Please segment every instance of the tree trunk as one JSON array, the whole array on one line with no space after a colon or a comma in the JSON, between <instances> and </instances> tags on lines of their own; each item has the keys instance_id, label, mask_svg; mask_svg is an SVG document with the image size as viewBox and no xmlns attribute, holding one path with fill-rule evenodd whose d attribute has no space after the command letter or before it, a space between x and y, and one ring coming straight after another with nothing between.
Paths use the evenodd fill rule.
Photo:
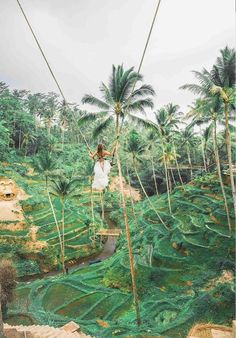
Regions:
<instances>
[{"instance_id":1,"label":"tree trunk","mask_svg":"<svg viewBox=\"0 0 236 338\"><path fill-rule=\"evenodd\" d=\"M134 307L135 307L137 326L141 325L141 320L140 313L138 296L136 284L136 276L135 272L133 255L132 250L131 238L130 233L129 222L127 213L126 200L124 192L124 189L122 177L122 172L119 155L119 140L118 138L120 130L119 129L119 115L120 114L116 113L116 154L119 179L120 190L122 199L122 205L125 223L126 235L129 257L131 275L132 283L132 288L134 300Z\"/></svg>"},{"instance_id":2,"label":"tree trunk","mask_svg":"<svg viewBox=\"0 0 236 338\"><path fill-rule=\"evenodd\" d=\"M231 144L231 137L229 127L229 122L228 103L224 101L224 105L225 109L224 108L225 113L225 117L226 133L226 145L228 157L229 167L230 180L231 184L232 194L233 198L234 210L235 220L236 218L236 191L233 173L232 166Z\"/></svg>"},{"instance_id":3,"label":"tree trunk","mask_svg":"<svg viewBox=\"0 0 236 338\"><path fill-rule=\"evenodd\" d=\"M229 230L230 238L231 236L231 225L227 200L226 196L223 182L221 172L219 155L218 150L217 142L216 127L216 120L214 120L213 140L213 145L214 149L215 157L217 168L218 176L220 183L221 188L223 197L224 198L224 202L227 218L227 219Z\"/></svg>"},{"instance_id":4,"label":"tree trunk","mask_svg":"<svg viewBox=\"0 0 236 338\"><path fill-rule=\"evenodd\" d=\"M62 148L64 151L64 129L62 129Z\"/></svg>"},{"instance_id":5,"label":"tree trunk","mask_svg":"<svg viewBox=\"0 0 236 338\"><path fill-rule=\"evenodd\" d=\"M18 146L18 150L22 149L21 148L21 127L19 131L19 135L18 142L19 142Z\"/></svg>"},{"instance_id":6,"label":"tree trunk","mask_svg":"<svg viewBox=\"0 0 236 338\"><path fill-rule=\"evenodd\" d=\"M56 216L53 204L52 203L52 202L48 188L47 177L46 179L46 189L49 202L53 215L57 230L59 243L61 251L61 260L62 262L63 249L61 235L60 230Z\"/></svg>"},{"instance_id":7,"label":"tree trunk","mask_svg":"<svg viewBox=\"0 0 236 338\"><path fill-rule=\"evenodd\" d=\"M170 213L172 214L171 206L170 193L169 187L168 174L166 161L165 157L164 146L162 142L162 146L163 160L165 172L166 184L167 191L168 203Z\"/></svg>"},{"instance_id":8,"label":"tree trunk","mask_svg":"<svg viewBox=\"0 0 236 338\"><path fill-rule=\"evenodd\" d=\"M137 218L135 211L134 202L132 195L131 186L131 182L130 178L128 165L126 163L127 175L129 188L131 203L132 211L135 221L135 222L138 227L138 223Z\"/></svg>"},{"instance_id":9,"label":"tree trunk","mask_svg":"<svg viewBox=\"0 0 236 338\"><path fill-rule=\"evenodd\" d=\"M172 179L175 186L176 186L176 182L172 168L170 168L171 174Z\"/></svg>"},{"instance_id":10,"label":"tree trunk","mask_svg":"<svg viewBox=\"0 0 236 338\"><path fill-rule=\"evenodd\" d=\"M157 186L156 178L154 165L153 156L151 155L152 170L153 174L154 186L155 186L156 194L159 195L158 189Z\"/></svg>"},{"instance_id":11,"label":"tree trunk","mask_svg":"<svg viewBox=\"0 0 236 338\"><path fill-rule=\"evenodd\" d=\"M170 174L170 170L167 166L167 174L169 189L170 194L172 190L172 186Z\"/></svg>"},{"instance_id":12,"label":"tree trunk","mask_svg":"<svg viewBox=\"0 0 236 338\"><path fill-rule=\"evenodd\" d=\"M124 190L122 178L122 172L121 167L118 150L119 145L117 141L116 151L117 157L117 164L118 168L119 176L120 189L122 194L122 203L124 215L125 223L126 235L128 247L131 273L132 281L132 286L134 301L134 305L136 313L136 317L137 325L141 325L141 320L139 307L139 303L137 290L136 285L136 280L134 264L133 256L132 251L132 247L130 234L129 223L127 212L125 195L124 194Z\"/></svg>"},{"instance_id":13,"label":"tree trunk","mask_svg":"<svg viewBox=\"0 0 236 338\"><path fill-rule=\"evenodd\" d=\"M188 160L190 168L190 169L191 181L193 176L192 165L190 153L189 147L187 144L187 152Z\"/></svg>"},{"instance_id":14,"label":"tree trunk","mask_svg":"<svg viewBox=\"0 0 236 338\"><path fill-rule=\"evenodd\" d=\"M103 191L101 191L100 194L100 200L101 206L102 216L102 220L104 220L104 215L105 217L104 210L104 202L103 195Z\"/></svg>"},{"instance_id":15,"label":"tree trunk","mask_svg":"<svg viewBox=\"0 0 236 338\"><path fill-rule=\"evenodd\" d=\"M94 210L93 195L92 182L92 178L90 178L90 190L91 206L91 212L92 220L93 236L93 242L95 246L95 223Z\"/></svg>"},{"instance_id":16,"label":"tree trunk","mask_svg":"<svg viewBox=\"0 0 236 338\"><path fill-rule=\"evenodd\" d=\"M179 178L182 186L184 186L181 174L180 173L179 164L177 158L176 149L175 148L175 144L174 147L174 157L176 165Z\"/></svg>"},{"instance_id":17,"label":"tree trunk","mask_svg":"<svg viewBox=\"0 0 236 338\"><path fill-rule=\"evenodd\" d=\"M64 239L65 235L65 216L64 218L65 212L65 202L64 198L61 198L62 210L62 250L63 248L62 255L62 263L63 273L65 273L65 237Z\"/></svg>"},{"instance_id":18,"label":"tree trunk","mask_svg":"<svg viewBox=\"0 0 236 338\"><path fill-rule=\"evenodd\" d=\"M142 189L144 194L148 201L152 209L153 209L157 216L160 221L169 232L169 229L168 228L160 216L158 212L154 206L146 192L146 191L141 181L139 174L138 175L136 164L134 159L133 165L134 163L134 167L135 173L138 179L140 185Z\"/></svg>"},{"instance_id":19,"label":"tree trunk","mask_svg":"<svg viewBox=\"0 0 236 338\"><path fill-rule=\"evenodd\" d=\"M204 167L205 172L207 172L207 166L205 153L204 148L204 140L203 140L201 127L200 125L200 130L201 144L201 148L203 161Z\"/></svg>"}]
</instances>

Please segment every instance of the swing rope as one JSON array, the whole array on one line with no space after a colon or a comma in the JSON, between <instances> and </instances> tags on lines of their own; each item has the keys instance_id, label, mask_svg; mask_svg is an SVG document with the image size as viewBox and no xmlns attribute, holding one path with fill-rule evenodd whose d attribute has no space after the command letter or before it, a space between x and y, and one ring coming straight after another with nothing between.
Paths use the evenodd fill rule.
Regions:
<instances>
[{"instance_id":1,"label":"swing rope","mask_svg":"<svg viewBox=\"0 0 236 338\"><path fill-rule=\"evenodd\" d=\"M126 198L124 192L124 187L122 177L122 172L119 154L119 139L122 125L118 131L115 150L116 154L117 162L119 177L120 188L122 196L123 211L125 222L126 234L128 246L130 265L131 270L132 286L135 308L137 324L139 326L141 323L140 311L139 306L139 300L137 291L136 286L136 276L135 272L133 255L132 250L132 246L130 232L129 222L128 218L126 202ZM136 79L135 79L130 97L129 98L127 106L124 115L124 117L126 112L127 112L131 102L132 95L134 91L143 62L146 52L151 35L157 15L160 5L161 0L158 0L157 6L155 12L149 32L143 52L139 66Z\"/></svg>"},{"instance_id":2,"label":"swing rope","mask_svg":"<svg viewBox=\"0 0 236 338\"><path fill-rule=\"evenodd\" d=\"M56 77L42 48L37 37L36 36L27 16L19 0L16 0L19 7L31 32L36 43L44 60L55 83L64 101L64 104L68 107L66 108L70 109L67 101L60 85ZM89 152L91 152L91 150L86 139L84 135L81 131L82 130L78 129L79 132L84 141L85 144Z\"/></svg>"},{"instance_id":3,"label":"swing rope","mask_svg":"<svg viewBox=\"0 0 236 338\"><path fill-rule=\"evenodd\" d=\"M119 147L119 140L122 124L116 136L117 137L115 147L114 153L116 153L118 170L119 174L120 188L122 195L123 209L125 221L127 242L128 242L128 247L130 264L132 281L132 285L135 307L137 323L139 326L141 323L139 305L138 294L137 294L135 273L133 256L132 251L132 247L130 234L129 223L126 205L126 200L124 192L124 188L122 178L122 173L121 166L118 149ZM133 86L124 114L128 111L131 101L132 95L134 91L136 83L137 83L146 52L152 32L159 8L160 6L161 0L158 0L156 8L152 22L145 45L137 73L137 76L133 84ZM46 57L43 51L28 19L21 5L19 0L17 0L20 9L24 17L38 47L57 86L57 87L63 98L66 105L68 106L68 104L64 94ZM80 135L82 136L89 151L91 153L90 148L83 133L79 130Z\"/></svg>"},{"instance_id":4,"label":"swing rope","mask_svg":"<svg viewBox=\"0 0 236 338\"><path fill-rule=\"evenodd\" d=\"M145 45L141 58L138 69L136 78L135 78L131 92L131 93L128 99L127 105L124 112L124 116L125 116L128 110L131 103L132 95L135 89L135 86L138 80L138 79L144 59L147 49L151 36L152 32L160 6L161 0L157 0L157 4L153 18L148 35L146 41ZM116 145L119 141L119 138L121 133L122 125L121 126L118 132L117 136Z\"/></svg>"}]
</instances>

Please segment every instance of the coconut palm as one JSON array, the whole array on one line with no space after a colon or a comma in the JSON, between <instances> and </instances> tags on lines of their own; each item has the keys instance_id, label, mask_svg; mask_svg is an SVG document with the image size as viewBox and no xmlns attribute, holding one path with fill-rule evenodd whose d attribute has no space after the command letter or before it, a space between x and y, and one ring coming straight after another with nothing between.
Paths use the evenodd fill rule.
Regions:
<instances>
[{"instance_id":1,"label":"coconut palm","mask_svg":"<svg viewBox=\"0 0 236 338\"><path fill-rule=\"evenodd\" d=\"M181 135L179 131L174 130L171 134L171 144L173 149L172 150L174 158L174 160L176 167L180 183L185 191L185 189L183 181L181 174L180 169L178 158L181 158L181 154L180 156L179 151L175 145L180 143L180 135ZM177 152L178 150L178 154Z\"/></svg>"},{"instance_id":2,"label":"coconut palm","mask_svg":"<svg viewBox=\"0 0 236 338\"><path fill-rule=\"evenodd\" d=\"M158 190L156 176L154 164L154 150L156 146L156 135L152 130L148 135L149 146L151 162L152 167L153 179L156 192L157 196L159 195L159 191Z\"/></svg>"},{"instance_id":3,"label":"coconut palm","mask_svg":"<svg viewBox=\"0 0 236 338\"><path fill-rule=\"evenodd\" d=\"M220 103L219 98L215 97L211 97L213 98L206 100L206 99L202 101L202 104L198 103L196 110L192 109L191 114L193 118L193 126L195 121L197 124L204 123L208 123L207 134L207 138L212 135L213 144L215 159L217 170L218 176L223 197L224 201L227 219L229 230L230 235L231 233L231 225L228 205L224 186L221 171L221 166L218 148L217 139L217 123L222 117L221 111L222 107Z\"/></svg>"},{"instance_id":4,"label":"coconut palm","mask_svg":"<svg viewBox=\"0 0 236 338\"><path fill-rule=\"evenodd\" d=\"M165 144L171 142L172 132L178 128L179 119L178 116L178 106L171 103L165 106L154 112L156 121L154 122L150 120L139 119L139 124L140 124L147 128L153 129L157 134L160 140L160 144L162 152L164 168L165 169L166 185L168 200L169 210L172 214L171 208L170 193L168 176L167 169L167 164L165 160Z\"/></svg>"},{"instance_id":5,"label":"coconut palm","mask_svg":"<svg viewBox=\"0 0 236 338\"><path fill-rule=\"evenodd\" d=\"M186 127L182 132L181 134L182 138L182 146L185 146L186 148L187 155L190 169L191 180L193 176L193 168L192 164L191 155L190 149L194 147L195 143L194 137L195 135L195 133L191 127Z\"/></svg>"},{"instance_id":6,"label":"coconut palm","mask_svg":"<svg viewBox=\"0 0 236 338\"><path fill-rule=\"evenodd\" d=\"M56 113L58 109L58 103L57 98L58 100L58 95L54 93L49 93L46 97L44 103L44 109L42 112L41 110L40 119L41 117L47 129L48 136L50 136L51 132L51 127L52 129L53 124L56 120Z\"/></svg>"},{"instance_id":7,"label":"coconut palm","mask_svg":"<svg viewBox=\"0 0 236 338\"><path fill-rule=\"evenodd\" d=\"M225 124L225 128L226 146L228 158L229 166L229 171L232 191L234 204L235 215L236 217L236 190L234 178L233 174L232 155L231 137L230 133L229 122L229 112L230 104L234 106L235 98L235 91L231 88L223 88L219 86L213 86L211 90L213 94L214 95L218 95L218 96L223 102L224 106Z\"/></svg>"},{"instance_id":8,"label":"coconut palm","mask_svg":"<svg viewBox=\"0 0 236 338\"><path fill-rule=\"evenodd\" d=\"M196 94L199 94L202 98L209 99L214 95L221 99L222 104L224 108L221 112L225 118L225 127L226 143L230 175L232 192L234 204L234 210L236 216L236 192L233 174L232 166L231 145L231 141L229 123L228 123L230 112L235 109L234 101L235 87L235 50L225 47L226 48L220 51L220 55L217 59L210 72L205 69L202 70L202 72L196 71L193 72L196 77L198 81L198 84L186 84L180 88L187 89L191 91Z\"/></svg>"},{"instance_id":9,"label":"coconut palm","mask_svg":"<svg viewBox=\"0 0 236 338\"><path fill-rule=\"evenodd\" d=\"M130 263L135 307L138 326L141 323L139 311L134 270L131 244L130 237L129 224L126 209L125 197L123 191L122 173L118 151L119 147L119 142L118 138L121 132L123 124L126 118L128 118L133 121L137 121L139 118L135 113L145 113L145 108L153 108L153 100L148 96L153 96L155 93L152 87L144 84L137 88L136 85L137 81L142 81L143 76L134 71L133 67L125 71L123 65L116 67L113 64L112 73L108 86L106 86L103 82L100 88L102 99L97 98L92 95L85 95L82 100L83 103L92 105L99 109L99 111L94 113L87 113L80 119L79 124L90 121L98 120L99 124L94 131L94 136L99 134L108 127L115 123L117 159L117 163L120 180L120 187L122 194L122 201L126 227L126 233L128 245Z\"/></svg>"},{"instance_id":10,"label":"coconut palm","mask_svg":"<svg viewBox=\"0 0 236 338\"><path fill-rule=\"evenodd\" d=\"M170 174L172 175L173 182L176 184L172 170L170 167L171 165L176 159L178 155L177 155L175 150L171 144L167 143L166 143L163 148L163 153L160 159L166 168L166 180L168 180L168 185L170 193L172 189L172 186ZM170 208L171 210L171 206L169 206Z\"/></svg>"},{"instance_id":11,"label":"coconut palm","mask_svg":"<svg viewBox=\"0 0 236 338\"><path fill-rule=\"evenodd\" d=\"M77 107L73 104L68 104L64 99L59 105L58 112L59 110L59 121L61 132L62 144L62 148L64 148L65 136L65 131L69 129L72 129L72 125L74 124L76 116L76 114L74 110L72 110L76 108Z\"/></svg>"},{"instance_id":12,"label":"coconut palm","mask_svg":"<svg viewBox=\"0 0 236 338\"><path fill-rule=\"evenodd\" d=\"M158 218L161 222L166 228L168 230L169 230L160 216L158 212L151 201L143 185L137 170L137 162L142 161L141 157L142 155L146 150L147 146L143 143L138 133L134 130L132 130L128 136L128 140L126 146L126 151L131 154L133 162L133 167L138 180L143 192L149 203L151 207L155 212Z\"/></svg>"},{"instance_id":13,"label":"coconut palm","mask_svg":"<svg viewBox=\"0 0 236 338\"><path fill-rule=\"evenodd\" d=\"M51 180L51 184L52 194L59 197L61 204L62 209L61 210L62 217L61 220L61 231L62 253L62 260L61 258L62 264L63 272L65 272L65 243L64 239L65 229L65 201L70 197L74 197L79 195L75 195L75 191L77 190L80 180L77 178L71 178L69 179L65 177L58 177L57 179L53 179Z\"/></svg>"},{"instance_id":14,"label":"coconut palm","mask_svg":"<svg viewBox=\"0 0 236 338\"><path fill-rule=\"evenodd\" d=\"M144 84L137 88L136 85L137 81L143 81L143 76L135 72L133 67L125 71L122 64L116 67L113 64L112 71L108 85L101 84L100 89L102 96L102 100L92 95L85 95L82 99L82 104L89 104L99 109L99 111L85 114L79 121L80 124L85 122L98 120L99 124L94 131L94 136L96 136L102 131L115 123L115 127L116 137L120 133L124 120L127 118L133 121L137 121L139 118L135 113L145 114L145 108L153 108L153 102L150 96L154 96L155 92L151 86Z\"/></svg>"},{"instance_id":15,"label":"coconut palm","mask_svg":"<svg viewBox=\"0 0 236 338\"><path fill-rule=\"evenodd\" d=\"M52 156L53 155L48 152L46 152L39 156L37 160L34 164L37 171L42 172L45 178L45 183L47 195L50 206L52 212L56 227L57 231L59 244L61 252L62 257L63 249L61 236L60 229L56 215L56 213L53 205L48 186L48 179L56 167L56 163Z\"/></svg>"}]
</instances>

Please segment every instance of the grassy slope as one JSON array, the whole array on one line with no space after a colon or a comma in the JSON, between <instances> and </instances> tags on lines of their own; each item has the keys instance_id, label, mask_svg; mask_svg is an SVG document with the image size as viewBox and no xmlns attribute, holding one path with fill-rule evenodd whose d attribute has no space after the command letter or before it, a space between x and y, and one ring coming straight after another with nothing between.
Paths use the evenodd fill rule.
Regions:
<instances>
[{"instance_id":1,"label":"grassy slope","mask_svg":"<svg viewBox=\"0 0 236 338\"><path fill-rule=\"evenodd\" d=\"M97 337L128 336L156 336L160 333L163 337L180 338L185 337L188 330L194 322L205 321L211 321L216 323L229 324L233 316L233 308L234 292L231 272L234 268L234 240L227 237L228 233L227 225L223 202L219 195L219 185L215 178L211 176L200 179L191 185L187 185L185 189L178 187L171 195L173 213L172 217L167 210L167 196L163 194L160 198L152 197L152 201L160 212L170 231L166 230L158 221L156 216L145 200L136 205L138 224L132 221L133 217L130 212L133 247L136 260L137 278L141 307L142 326L138 329L135 324L135 316L132 302L131 285L125 236L121 236L116 254L104 262L96 265L76 270L68 276L55 277L36 281L29 284L22 283L18 286L16 301L11 307L11 313L27 313L38 323L48 323L55 326L73 320L81 324L84 330ZM123 228L122 209L113 213L114 218L118 220ZM232 199L227 188L228 200ZM229 207L232 211L232 202ZM30 289L29 293L24 291Z\"/></svg>"},{"instance_id":2,"label":"grassy slope","mask_svg":"<svg viewBox=\"0 0 236 338\"><path fill-rule=\"evenodd\" d=\"M59 263L59 255L60 253L58 241L58 236L52 212L46 195L44 178L39 176L27 176L27 168L18 164L18 173L13 166L4 168L3 174L15 180L17 185L21 187L31 198L20 202L22 206L25 218L25 223L22 230L17 231L2 229L0 228L0 257L3 256L13 259L18 271L18 276L30 275L55 268ZM80 198L66 201L65 214L65 255L66 260L71 260L89 255L98 250L98 248L93 249L88 228L91 222L91 212L89 202L89 195L85 194ZM53 203L55 208L56 214L60 225L61 213L61 205L59 199L52 196ZM37 243L32 246L31 229L32 226L37 226ZM98 215L95 211L96 223L101 224ZM14 222L8 221L9 226ZM39 247L42 242L43 248Z\"/></svg>"}]
</instances>

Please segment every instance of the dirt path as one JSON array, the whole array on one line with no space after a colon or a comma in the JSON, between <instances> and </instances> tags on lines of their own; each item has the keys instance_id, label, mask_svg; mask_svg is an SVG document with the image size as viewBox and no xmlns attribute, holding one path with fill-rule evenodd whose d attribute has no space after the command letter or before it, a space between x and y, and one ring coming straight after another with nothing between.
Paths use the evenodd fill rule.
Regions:
<instances>
[{"instance_id":1,"label":"dirt path","mask_svg":"<svg viewBox=\"0 0 236 338\"><path fill-rule=\"evenodd\" d=\"M24 219L24 218L21 206L17 203L19 202L15 200L10 200L12 201L0 201L0 222L3 221L20 221Z\"/></svg>"},{"instance_id":2,"label":"dirt path","mask_svg":"<svg viewBox=\"0 0 236 338\"><path fill-rule=\"evenodd\" d=\"M27 195L20 187L19 188L13 180L10 180L13 182L14 186L14 190L16 194L14 198L10 200L0 200L0 222L3 221L23 221L24 219L23 211L19 203L20 200L24 200L30 197L31 196Z\"/></svg>"},{"instance_id":3,"label":"dirt path","mask_svg":"<svg viewBox=\"0 0 236 338\"><path fill-rule=\"evenodd\" d=\"M124 178L123 179L124 193L126 197L128 197L132 196L132 197L135 202L141 200L141 195L139 190L131 186L127 183L126 182ZM111 192L116 191L120 192L120 187L119 176L116 176L111 178L111 181L109 185L109 189Z\"/></svg>"}]
</instances>

